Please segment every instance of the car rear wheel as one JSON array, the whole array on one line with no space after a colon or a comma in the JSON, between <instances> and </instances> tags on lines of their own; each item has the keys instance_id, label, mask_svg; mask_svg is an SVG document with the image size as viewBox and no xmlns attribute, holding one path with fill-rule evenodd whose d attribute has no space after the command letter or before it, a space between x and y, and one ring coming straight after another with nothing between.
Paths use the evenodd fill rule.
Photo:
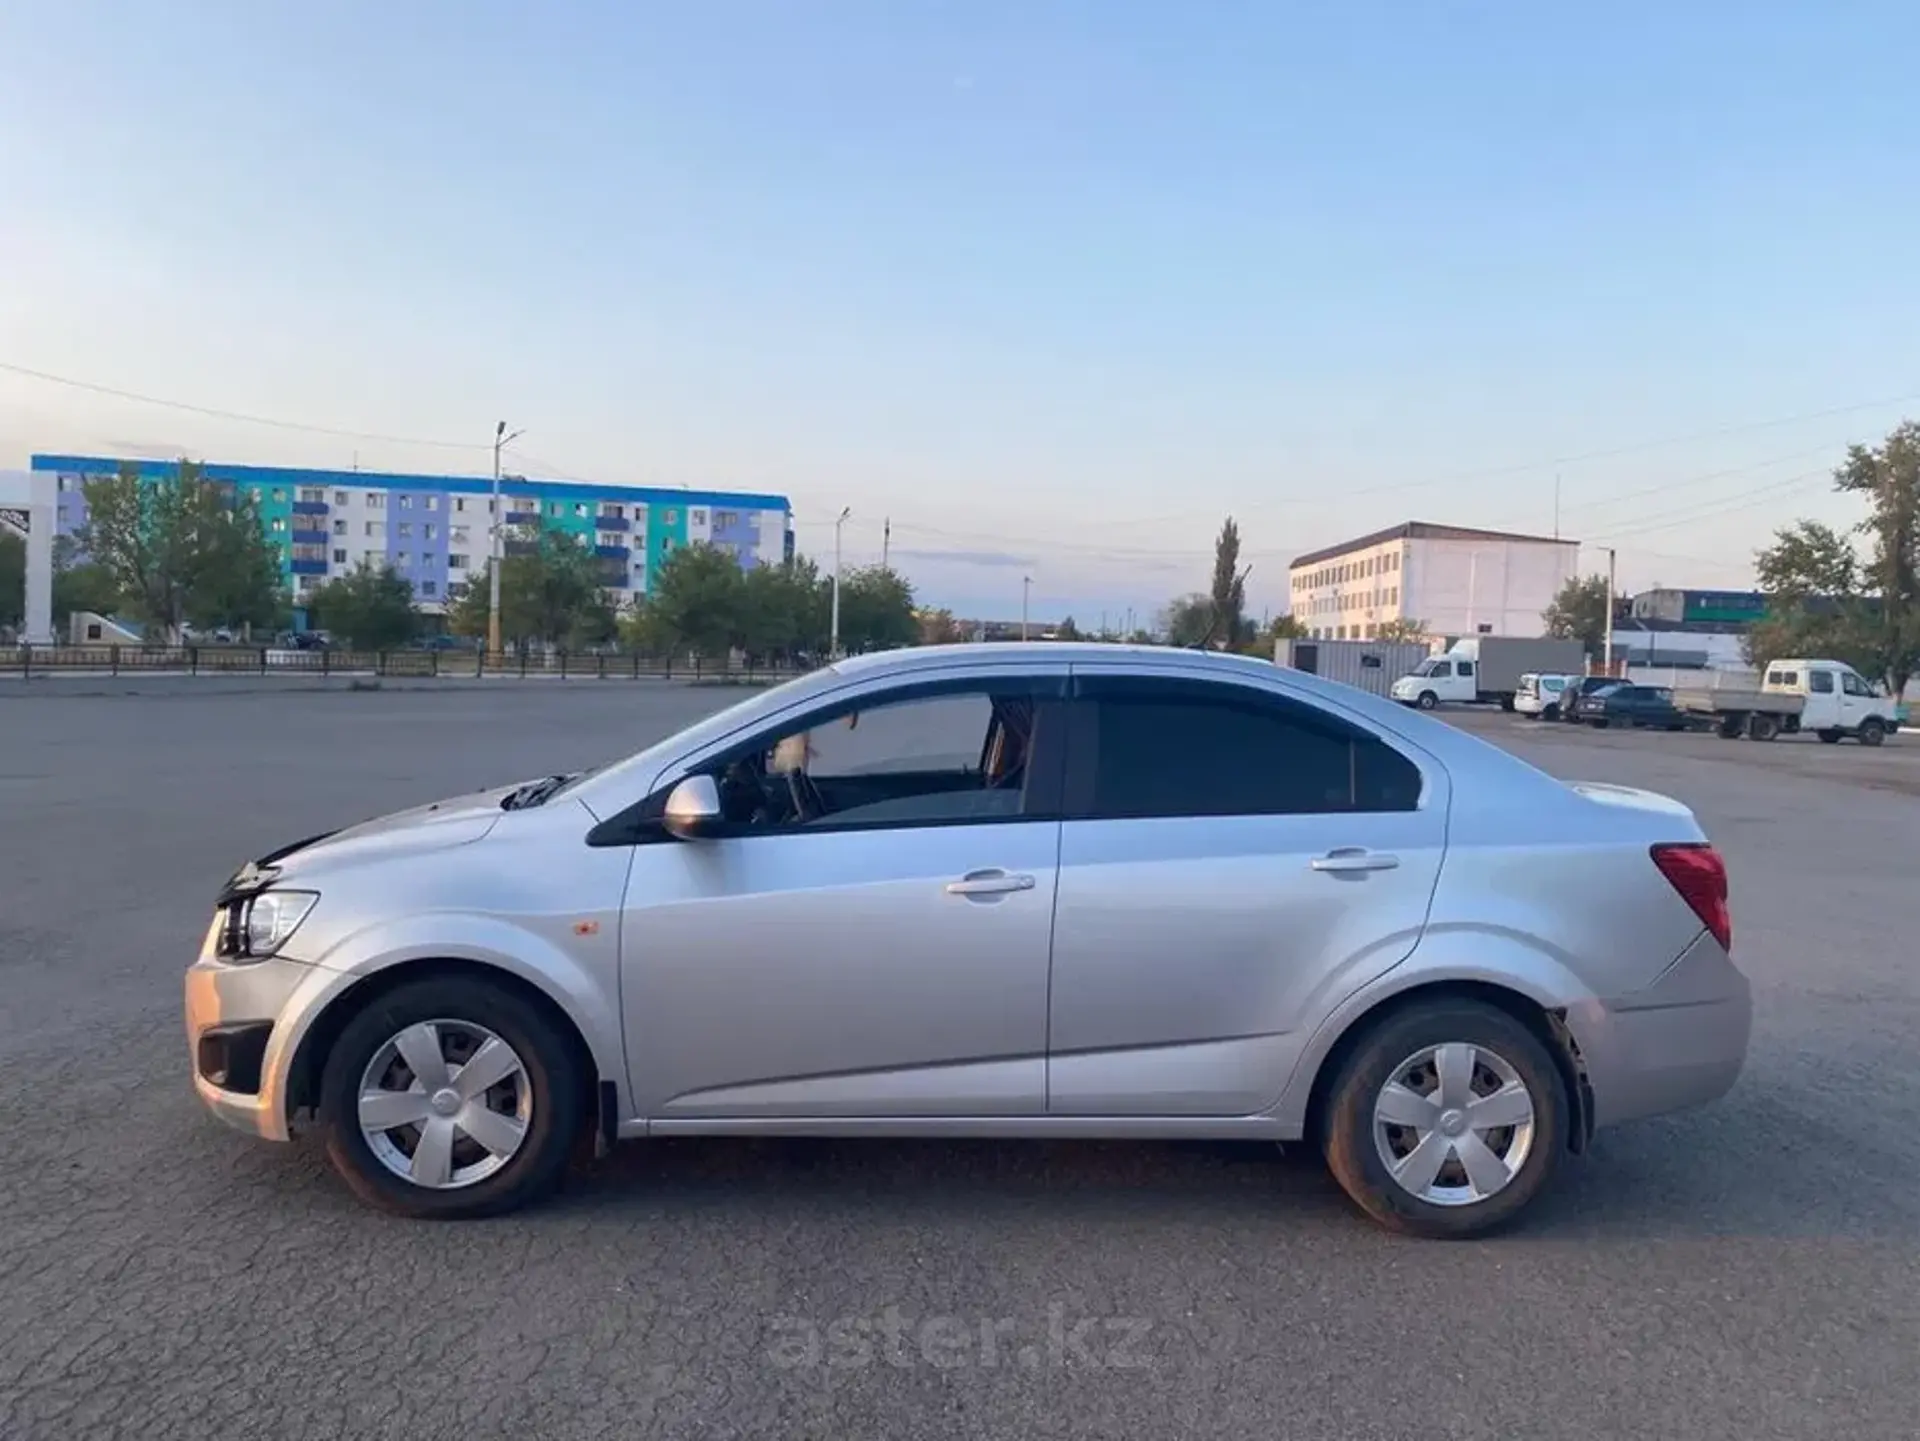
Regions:
<instances>
[{"instance_id":1,"label":"car rear wheel","mask_svg":"<svg viewBox=\"0 0 1920 1441\"><path fill-rule=\"evenodd\" d=\"M1348 1056L1331 1092L1325 1132L1328 1166L1347 1194L1374 1219L1394 1231L1434 1238L1463 1238L1483 1234L1511 1222L1549 1182L1567 1142L1569 1113L1562 1076L1542 1042L1518 1020L1500 1009L1475 1001L1459 1000L1398 1012L1367 1033Z\"/></svg>"},{"instance_id":2,"label":"car rear wheel","mask_svg":"<svg viewBox=\"0 0 1920 1441\"><path fill-rule=\"evenodd\" d=\"M322 1081L321 1124L329 1159L360 1200L408 1217L452 1219L502 1213L537 1200L558 1188L580 1120L581 1075L574 1050L547 1018L499 985L465 977L419 980L377 998L347 1024L327 1059Z\"/></svg>"},{"instance_id":3,"label":"car rear wheel","mask_svg":"<svg viewBox=\"0 0 1920 1441\"><path fill-rule=\"evenodd\" d=\"M1818 738L1821 743L1830 745L1839 743L1844 736L1841 731L1833 729L1823 729L1817 732Z\"/></svg>"},{"instance_id":4,"label":"car rear wheel","mask_svg":"<svg viewBox=\"0 0 1920 1441\"><path fill-rule=\"evenodd\" d=\"M1560 707L1556 704L1549 704L1542 713L1545 720L1557 720L1560 716Z\"/></svg>"}]
</instances>

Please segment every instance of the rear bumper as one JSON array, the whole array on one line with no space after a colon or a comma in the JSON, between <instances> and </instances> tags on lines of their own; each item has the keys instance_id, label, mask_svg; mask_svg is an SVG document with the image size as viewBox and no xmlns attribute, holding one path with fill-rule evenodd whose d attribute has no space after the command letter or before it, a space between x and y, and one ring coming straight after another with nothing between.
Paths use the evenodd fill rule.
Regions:
<instances>
[{"instance_id":1,"label":"rear bumper","mask_svg":"<svg viewBox=\"0 0 1920 1441\"><path fill-rule=\"evenodd\" d=\"M1751 1032L1752 1008L1750 984L1711 936L1704 934L1651 986L1629 995L1573 1007L1567 1015L1593 1092L1595 1125L1602 1125L1680 1110L1712 1102L1732 1088L1744 1064Z\"/></svg>"}]
</instances>

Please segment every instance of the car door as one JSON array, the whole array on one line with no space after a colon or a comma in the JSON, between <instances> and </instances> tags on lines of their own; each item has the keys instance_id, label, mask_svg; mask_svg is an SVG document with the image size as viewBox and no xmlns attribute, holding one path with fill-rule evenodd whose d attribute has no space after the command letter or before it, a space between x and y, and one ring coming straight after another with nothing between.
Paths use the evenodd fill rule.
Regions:
<instances>
[{"instance_id":1,"label":"car door","mask_svg":"<svg viewBox=\"0 0 1920 1441\"><path fill-rule=\"evenodd\" d=\"M641 1109L665 1130L678 1119L1022 1114L1043 1112L1048 951L1057 871L1058 811L1065 675L975 674L835 697L674 770L648 803L655 806L684 774L716 776L732 820L713 838L636 845L622 919L622 1004L631 1073ZM797 793L818 798L828 809L810 818L781 814ZM1027 731L1016 773L1004 732L1010 717ZM801 759L799 774L778 769L778 758Z\"/></svg>"},{"instance_id":2,"label":"car door","mask_svg":"<svg viewBox=\"0 0 1920 1441\"><path fill-rule=\"evenodd\" d=\"M1446 773L1432 758L1325 705L1250 683L1133 673L1076 666L1063 807L1049 1026L1049 1111L1056 1114L1235 1115L1259 1112L1277 1100L1314 1025L1332 1004L1407 957L1421 934L1443 858L1449 789Z\"/></svg>"}]
</instances>

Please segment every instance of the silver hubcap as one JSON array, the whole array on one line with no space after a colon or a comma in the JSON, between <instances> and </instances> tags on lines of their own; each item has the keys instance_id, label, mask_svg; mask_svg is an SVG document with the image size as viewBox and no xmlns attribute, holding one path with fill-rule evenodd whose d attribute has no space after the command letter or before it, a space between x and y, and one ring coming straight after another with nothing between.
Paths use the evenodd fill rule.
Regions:
<instances>
[{"instance_id":1,"label":"silver hubcap","mask_svg":"<svg viewBox=\"0 0 1920 1441\"><path fill-rule=\"evenodd\" d=\"M362 1132L374 1156L392 1173L428 1189L454 1189L480 1182L508 1163L523 1145L532 1115L533 1093L522 1060L509 1044L485 1027L466 1021L442 1019L413 1024L390 1038L375 1053L364 1072L359 1091L358 1114Z\"/></svg>"},{"instance_id":2,"label":"silver hubcap","mask_svg":"<svg viewBox=\"0 0 1920 1441\"><path fill-rule=\"evenodd\" d=\"M1422 1049L1397 1065L1380 1091L1374 1110L1374 1136L1378 1152L1392 1179L1406 1192L1432 1205L1459 1206L1482 1202L1503 1190L1523 1168L1535 1137L1535 1106L1529 1090L1513 1066L1491 1049L1467 1043L1448 1043Z\"/></svg>"}]
</instances>

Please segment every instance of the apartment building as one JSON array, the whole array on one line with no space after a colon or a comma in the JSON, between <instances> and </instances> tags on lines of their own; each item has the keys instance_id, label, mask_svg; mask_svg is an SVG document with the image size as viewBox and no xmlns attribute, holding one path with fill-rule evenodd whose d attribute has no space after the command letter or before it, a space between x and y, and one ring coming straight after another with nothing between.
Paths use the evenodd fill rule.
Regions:
<instances>
[{"instance_id":1,"label":"apartment building","mask_svg":"<svg viewBox=\"0 0 1920 1441\"><path fill-rule=\"evenodd\" d=\"M294 600L370 558L409 578L421 609L436 612L487 564L492 522L492 477L414 475L353 471L329 471L207 463L202 469L209 480L252 495L281 560L283 578ZM744 569L779 561L793 550L789 502L782 495L613 486L509 477L502 480L503 546L508 555L530 544L533 529L559 530L594 548L608 591L645 595L662 560L676 548L701 541L735 556ZM86 522L85 483L133 464L145 481L177 475L175 461L35 454L30 469L55 475L57 534L70 534Z\"/></svg>"},{"instance_id":2,"label":"apartment building","mask_svg":"<svg viewBox=\"0 0 1920 1441\"><path fill-rule=\"evenodd\" d=\"M1578 543L1570 540L1418 522L1409 522L1297 557L1289 566L1290 610L1316 639L1372 639L1389 622L1418 621L1427 636L1540 635L1543 612L1577 568Z\"/></svg>"}]
</instances>

